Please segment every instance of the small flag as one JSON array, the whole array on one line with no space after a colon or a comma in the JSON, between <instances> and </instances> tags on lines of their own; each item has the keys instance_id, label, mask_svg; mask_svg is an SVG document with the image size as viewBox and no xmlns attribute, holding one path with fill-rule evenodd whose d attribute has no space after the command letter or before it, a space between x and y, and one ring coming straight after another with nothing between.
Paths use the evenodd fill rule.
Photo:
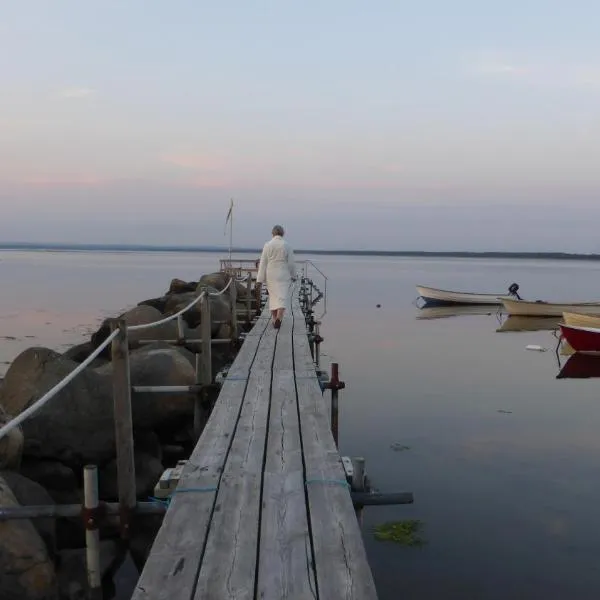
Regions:
<instances>
[{"instance_id":1,"label":"small flag","mask_svg":"<svg viewBox=\"0 0 600 600\"><path fill-rule=\"evenodd\" d=\"M227 215L225 225L226 223L226 226L230 219L232 214L233 204L233 199L231 199L230 207L228 212Z\"/></svg>"}]
</instances>

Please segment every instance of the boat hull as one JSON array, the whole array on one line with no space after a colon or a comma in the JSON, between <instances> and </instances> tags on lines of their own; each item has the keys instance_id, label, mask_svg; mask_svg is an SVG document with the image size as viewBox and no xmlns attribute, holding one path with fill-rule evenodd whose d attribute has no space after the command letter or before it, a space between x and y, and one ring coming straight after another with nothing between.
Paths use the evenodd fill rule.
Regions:
<instances>
[{"instance_id":1,"label":"boat hull","mask_svg":"<svg viewBox=\"0 0 600 600\"><path fill-rule=\"evenodd\" d=\"M416 286L420 297L424 300L426 306L441 306L464 305L468 304L475 305L494 305L498 306L502 304L502 299L506 298L506 294L478 294L445 290L423 286Z\"/></svg>"},{"instance_id":2,"label":"boat hull","mask_svg":"<svg viewBox=\"0 0 600 600\"><path fill-rule=\"evenodd\" d=\"M600 328L600 316L589 315L577 313L569 312L563 312L563 321L566 325L575 326L598 328Z\"/></svg>"},{"instance_id":3,"label":"boat hull","mask_svg":"<svg viewBox=\"0 0 600 600\"><path fill-rule=\"evenodd\" d=\"M529 301L505 298L503 301L504 310L510 315L521 316L534 316L561 317L564 312L574 312L591 315L600 315L600 303L550 303L537 301Z\"/></svg>"},{"instance_id":4,"label":"boat hull","mask_svg":"<svg viewBox=\"0 0 600 600\"><path fill-rule=\"evenodd\" d=\"M572 326L561 324L560 327L562 336L568 343L572 347L575 352L590 354L600 354L600 329L595 328Z\"/></svg>"}]
</instances>

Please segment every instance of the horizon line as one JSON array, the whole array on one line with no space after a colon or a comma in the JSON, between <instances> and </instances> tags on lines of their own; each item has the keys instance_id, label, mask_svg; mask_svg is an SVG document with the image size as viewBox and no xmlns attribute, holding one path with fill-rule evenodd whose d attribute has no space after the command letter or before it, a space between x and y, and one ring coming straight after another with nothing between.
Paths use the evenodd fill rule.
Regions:
<instances>
[{"instance_id":1,"label":"horizon line","mask_svg":"<svg viewBox=\"0 0 600 600\"><path fill-rule=\"evenodd\" d=\"M475 251L463 250L441 251L413 250L356 249L294 249L295 254L363 256L433 257L478 258L529 258L585 260L600 260L600 253L563 252L555 251ZM0 250L60 250L67 251L88 250L123 251L192 252L229 253L229 248L224 246L163 245L144 244L94 243L78 243L56 242L51 243L33 242L0 242ZM241 254L260 254L262 250L258 248L246 247L232 247L231 252Z\"/></svg>"}]
</instances>

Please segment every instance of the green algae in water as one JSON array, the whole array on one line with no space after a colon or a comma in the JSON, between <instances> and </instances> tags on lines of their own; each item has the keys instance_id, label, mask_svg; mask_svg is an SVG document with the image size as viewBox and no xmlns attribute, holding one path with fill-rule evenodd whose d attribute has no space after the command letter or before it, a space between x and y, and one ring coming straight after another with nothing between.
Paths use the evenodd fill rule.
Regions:
<instances>
[{"instance_id":1,"label":"green algae in water","mask_svg":"<svg viewBox=\"0 0 600 600\"><path fill-rule=\"evenodd\" d=\"M375 539L379 541L390 541L401 545L413 547L421 546L426 543L419 535L423 527L422 521L418 520L401 520L403 521L390 522L384 523L375 527L374 534Z\"/></svg>"}]
</instances>

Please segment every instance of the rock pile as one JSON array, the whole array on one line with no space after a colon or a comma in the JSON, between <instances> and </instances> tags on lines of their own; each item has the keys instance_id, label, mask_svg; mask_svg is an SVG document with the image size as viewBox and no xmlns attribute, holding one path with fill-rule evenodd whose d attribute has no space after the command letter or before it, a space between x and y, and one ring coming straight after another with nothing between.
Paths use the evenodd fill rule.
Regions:
<instances>
[{"instance_id":1,"label":"rock pile","mask_svg":"<svg viewBox=\"0 0 600 600\"><path fill-rule=\"evenodd\" d=\"M40 410L0 441L0 507L59 504L80 504L82 500L82 471L86 464L98 465L101 501L116 501L118 497L112 388L112 366L109 348ZM0 520L0 597L4 600L72 600L86 597L85 556L85 531L80 519ZM158 394L140 393L132 395L137 496L141 500L147 499L165 468L188 456L192 448L193 397L189 394L173 393ZM110 334L109 322L105 321L89 340L61 354L48 348L32 347L21 353L12 363L0 385L0 426L29 407L89 356ZM194 342L177 343L177 324L174 320L158 327L131 332L129 336L131 384L137 386L166 385L190 385L195 383L195 354L201 350ZM143 301L120 316L130 325L152 323L177 312L188 304L206 287L213 292L222 291L230 279L223 273L211 273L192 283L174 278L164 296ZM102 525L102 572L109 580L124 558L117 542L118 530L114 522ZM228 295L210 296L212 337L229 338L231 313ZM142 567L153 540L148 531L159 527L160 521L155 519L130 545L132 557L138 568ZM184 315L184 333L187 340L200 339L201 307L197 305ZM216 344L212 349L213 374L232 360L232 347ZM237 282L238 308L245 308L246 286ZM106 580L108 590L113 582Z\"/></svg>"}]
</instances>

